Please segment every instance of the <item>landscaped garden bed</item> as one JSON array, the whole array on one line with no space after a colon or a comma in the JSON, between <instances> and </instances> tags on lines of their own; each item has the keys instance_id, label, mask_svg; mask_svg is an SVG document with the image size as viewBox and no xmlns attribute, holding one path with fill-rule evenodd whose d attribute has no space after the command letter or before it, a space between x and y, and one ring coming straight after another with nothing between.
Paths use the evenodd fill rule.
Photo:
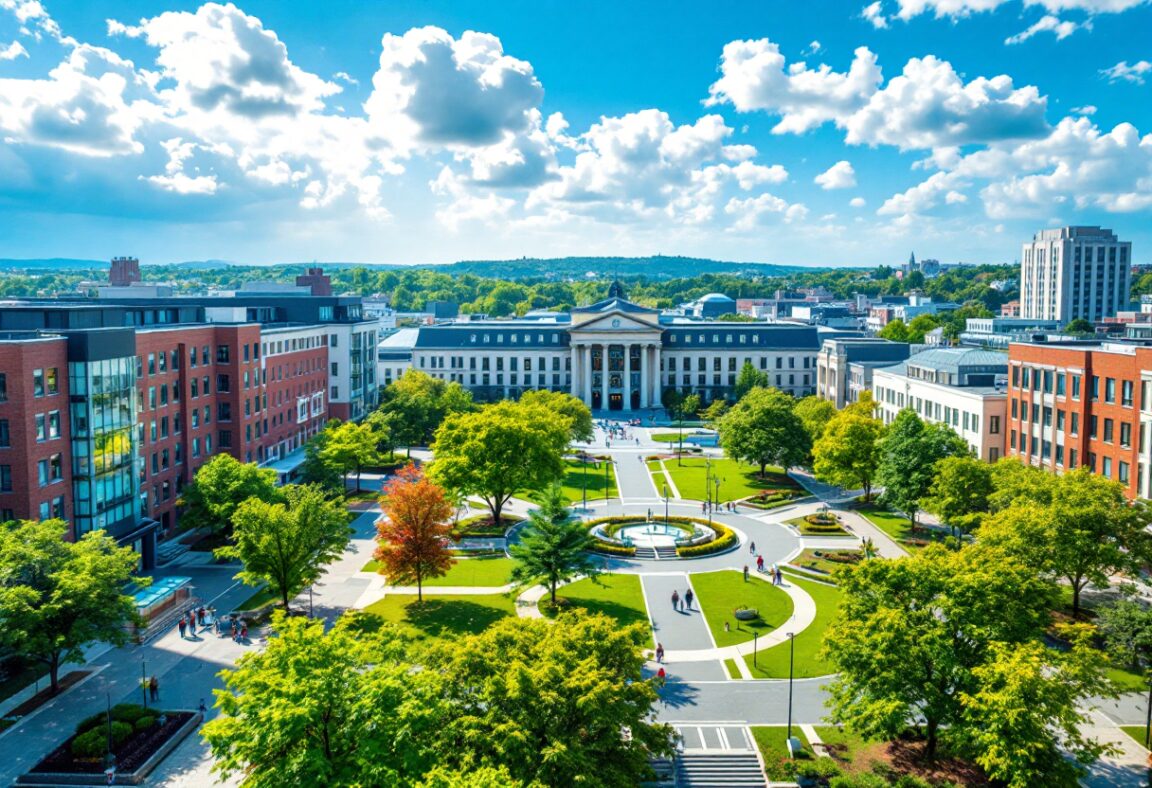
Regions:
<instances>
[{"instance_id":1,"label":"landscaped garden bed","mask_svg":"<svg viewBox=\"0 0 1152 788\"><path fill-rule=\"evenodd\" d=\"M704 519L679 516L649 519L643 515L626 515L613 517L598 518L585 523L596 540L593 551L612 555L635 556L635 547L615 538L621 529L628 526L650 523L654 525L666 525L681 532L685 535L677 540L676 551L679 558L691 558L723 552L734 548L739 542L738 536L731 529L715 520L710 523ZM700 541L693 543L686 541L694 538Z\"/></svg>"},{"instance_id":2,"label":"landscaped garden bed","mask_svg":"<svg viewBox=\"0 0 1152 788\"><path fill-rule=\"evenodd\" d=\"M792 566L818 573L830 574L841 568L855 565L864 559L863 551L857 550L823 550L808 548L790 562Z\"/></svg>"},{"instance_id":3,"label":"landscaped garden bed","mask_svg":"<svg viewBox=\"0 0 1152 788\"><path fill-rule=\"evenodd\" d=\"M787 524L796 527L803 535L820 536L852 536L849 532L844 528L838 516L830 512L819 512L792 519L786 521Z\"/></svg>"},{"instance_id":4,"label":"landscaped garden bed","mask_svg":"<svg viewBox=\"0 0 1152 788\"><path fill-rule=\"evenodd\" d=\"M763 510L769 510L789 505L801 498L806 497L806 492L792 489L776 489L766 491L758 495L742 500L739 504Z\"/></svg>"},{"instance_id":5,"label":"landscaped garden bed","mask_svg":"<svg viewBox=\"0 0 1152 788\"><path fill-rule=\"evenodd\" d=\"M144 777L140 770L156 766L155 756L166 753L195 727L200 715L194 712L150 709L134 704L119 704L111 709L112 752L115 757L118 784L128 784ZM74 734L42 760L18 782L51 782L50 775L99 775L99 782L104 783L109 729L106 712L100 712L84 720L78 725Z\"/></svg>"},{"instance_id":6,"label":"landscaped garden bed","mask_svg":"<svg viewBox=\"0 0 1152 788\"><path fill-rule=\"evenodd\" d=\"M502 538L510 528L524 520L522 516L506 513L502 513L500 525L496 525L490 513L485 513L460 520L453 529L451 534L454 541L459 541L464 538Z\"/></svg>"}]
</instances>

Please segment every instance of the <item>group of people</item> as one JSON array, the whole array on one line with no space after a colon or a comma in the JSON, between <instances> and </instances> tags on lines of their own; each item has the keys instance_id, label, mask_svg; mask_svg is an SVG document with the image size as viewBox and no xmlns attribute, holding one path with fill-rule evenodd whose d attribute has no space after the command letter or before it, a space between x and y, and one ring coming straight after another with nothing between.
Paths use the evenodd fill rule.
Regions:
<instances>
[{"instance_id":1,"label":"group of people","mask_svg":"<svg viewBox=\"0 0 1152 788\"><path fill-rule=\"evenodd\" d=\"M674 610L691 610L694 598L693 592L690 587L685 592L682 598L677 589L671 594L671 599Z\"/></svg>"},{"instance_id":2,"label":"group of people","mask_svg":"<svg viewBox=\"0 0 1152 788\"><path fill-rule=\"evenodd\" d=\"M218 637L224 637L227 632L236 643L248 643L248 629L247 622L234 613L224 617L217 616L215 608L202 606L193 609L182 615L177 623L181 639L189 637L195 638L197 631L211 628ZM149 689L156 680L154 676L149 683Z\"/></svg>"},{"instance_id":3,"label":"group of people","mask_svg":"<svg viewBox=\"0 0 1152 788\"><path fill-rule=\"evenodd\" d=\"M707 514L710 510L714 511L719 509L728 513L736 514L738 511L736 503L731 501L722 503L705 501L701 503L702 509L702 514Z\"/></svg>"}]
</instances>

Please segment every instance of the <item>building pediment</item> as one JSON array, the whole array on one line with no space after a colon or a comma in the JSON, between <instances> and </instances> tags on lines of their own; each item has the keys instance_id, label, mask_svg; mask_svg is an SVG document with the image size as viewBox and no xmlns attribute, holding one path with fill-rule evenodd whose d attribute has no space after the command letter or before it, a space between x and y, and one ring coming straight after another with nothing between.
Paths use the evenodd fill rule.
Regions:
<instances>
[{"instance_id":1,"label":"building pediment","mask_svg":"<svg viewBox=\"0 0 1152 788\"><path fill-rule=\"evenodd\" d=\"M656 333L661 331L656 314L632 314L614 310L606 313L580 315L581 320L577 321L577 315L573 314L573 325L569 330L570 334L579 335L583 333L604 332L633 332Z\"/></svg>"}]
</instances>

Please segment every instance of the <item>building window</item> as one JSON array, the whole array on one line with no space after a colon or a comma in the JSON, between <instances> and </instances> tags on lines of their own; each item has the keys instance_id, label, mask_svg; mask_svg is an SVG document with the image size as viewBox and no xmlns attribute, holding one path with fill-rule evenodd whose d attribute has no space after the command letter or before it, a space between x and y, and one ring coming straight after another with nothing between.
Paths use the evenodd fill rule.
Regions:
<instances>
[{"instance_id":1,"label":"building window","mask_svg":"<svg viewBox=\"0 0 1152 788\"><path fill-rule=\"evenodd\" d=\"M1120 461L1118 464L1118 481L1125 484L1129 483L1129 471L1130 467L1128 462Z\"/></svg>"},{"instance_id":2,"label":"building window","mask_svg":"<svg viewBox=\"0 0 1152 788\"><path fill-rule=\"evenodd\" d=\"M989 430L990 434L1000 434L1000 416L991 416L989 422Z\"/></svg>"},{"instance_id":3,"label":"building window","mask_svg":"<svg viewBox=\"0 0 1152 788\"><path fill-rule=\"evenodd\" d=\"M61 433L60 428L60 411L51 411L48 415L48 438L51 439L59 438Z\"/></svg>"},{"instance_id":4,"label":"building window","mask_svg":"<svg viewBox=\"0 0 1152 788\"><path fill-rule=\"evenodd\" d=\"M230 360L230 345L218 345L216 348L216 361L220 364L228 364Z\"/></svg>"},{"instance_id":5,"label":"building window","mask_svg":"<svg viewBox=\"0 0 1152 788\"><path fill-rule=\"evenodd\" d=\"M1071 375L1072 387L1072 399L1080 399L1080 389L1081 379L1079 375Z\"/></svg>"},{"instance_id":6,"label":"building window","mask_svg":"<svg viewBox=\"0 0 1152 788\"><path fill-rule=\"evenodd\" d=\"M36 442L41 442L45 441L47 437L46 418L44 414L36 414L34 419L35 423Z\"/></svg>"},{"instance_id":7,"label":"building window","mask_svg":"<svg viewBox=\"0 0 1152 788\"><path fill-rule=\"evenodd\" d=\"M1132 381L1126 380L1122 382L1122 400L1121 404L1126 407L1133 407L1133 394L1134 386Z\"/></svg>"},{"instance_id":8,"label":"building window","mask_svg":"<svg viewBox=\"0 0 1152 788\"><path fill-rule=\"evenodd\" d=\"M1103 440L1108 443L1113 442L1114 422L1112 418L1104 418L1104 429Z\"/></svg>"},{"instance_id":9,"label":"building window","mask_svg":"<svg viewBox=\"0 0 1152 788\"><path fill-rule=\"evenodd\" d=\"M39 397L43 396L45 392L44 389L45 384L44 377L44 369L35 369L33 372L34 394L35 397Z\"/></svg>"},{"instance_id":10,"label":"building window","mask_svg":"<svg viewBox=\"0 0 1152 788\"><path fill-rule=\"evenodd\" d=\"M11 465L0 465L0 492L9 492L13 490L12 482ZM5 519L12 519L9 517Z\"/></svg>"},{"instance_id":11,"label":"building window","mask_svg":"<svg viewBox=\"0 0 1152 788\"><path fill-rule=\"evenodd\" d=\"M1092 401L1098 401L1100 392L1100 380L1099 376L1091 376L1091 385L1090 396Z\"/></svg>"},{"instance_id":12,"label":"building window","mask_svg":"<svg viewBox=\"0 0 1152 788\"><path fill-rule=\"evenodd\" d=\"M1120 427L1120 439L1119 441L1121 446L1126 448L1131 446L1131 424L1127 422L1121 422Z\"/></svg>"},{"instance_id":13,"label":"building window","mask_svg":"<svg viewBox=\"0 0 1152 788\"><path fill-rule=\"evenodd\" d=\"M0 419L0 448L6 448L10 447L10 438L9 419Z\"/></svg>"},{"instance_id":14,"label":"building window","mask_svg":"<svg viewBox=\"0 0 1152 788\"><path fill-rule=\"evenodd\" d=\"M1105 383L1105 402L1110 403L1115 403L1116 397L1116 380L1113 378L1106 378Z\"/></svg>"}]
</instances>

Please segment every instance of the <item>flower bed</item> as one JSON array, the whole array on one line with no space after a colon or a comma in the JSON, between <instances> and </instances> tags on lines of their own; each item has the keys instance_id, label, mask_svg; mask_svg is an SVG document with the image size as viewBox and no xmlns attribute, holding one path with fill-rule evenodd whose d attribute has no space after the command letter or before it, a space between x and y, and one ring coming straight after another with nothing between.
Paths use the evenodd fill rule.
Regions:
<instances>
[{"instance_id":1,"label":"flower bed","mask_svg":"<svg viewBox=\"0 0 1152 788\"><path fill-rule=\"evenodd\" d=\"M761 509L772 509L787 505L799 498L804 497L805 493L793 490L774 489L765 491L750 498L740 501L741 504Z\"/></svg>"},{"instance_id":2,"label":"flower bed","mask_svg":"<svg viewBox=\"0 0 1152 788\"><path fill-rule=\"evenodd\" d=\"M162 711L131 704L119 704L112 709L113 752L118 773L132 773L139 769L174 737L184 731L185 725L197 714L186 711ZM103 778L108 730L105 712L88 717L78 725L75 733L43 759L30 771L34 774L54 773L99 775Z\"/></svg>"},{"instance_id":3,"label":"flower bed","mask_svg":"<svg viewBox=\"0 0 1152 788\"><path fill-rule=\"evenodd\" d=\"M710 523L706 519L678 516L672 516L665 521L662 517L651 520L655 524L667 524L684 532L687 537L695 532L697 525L712 529L715 534L714 538L700 544L688 545L676 545L677 557L684 558L703 556L730 549L738 543L738 536L730 529L715 520ZM593 551L614 555L635 556L635 548L618 542L613 537L624 527L649 522L645 515L625 515L612 517L596 518L585 523L590 531L600 526L604 526L599 534L594 534L597 538Z\"/></svg>"}]
</instances>

